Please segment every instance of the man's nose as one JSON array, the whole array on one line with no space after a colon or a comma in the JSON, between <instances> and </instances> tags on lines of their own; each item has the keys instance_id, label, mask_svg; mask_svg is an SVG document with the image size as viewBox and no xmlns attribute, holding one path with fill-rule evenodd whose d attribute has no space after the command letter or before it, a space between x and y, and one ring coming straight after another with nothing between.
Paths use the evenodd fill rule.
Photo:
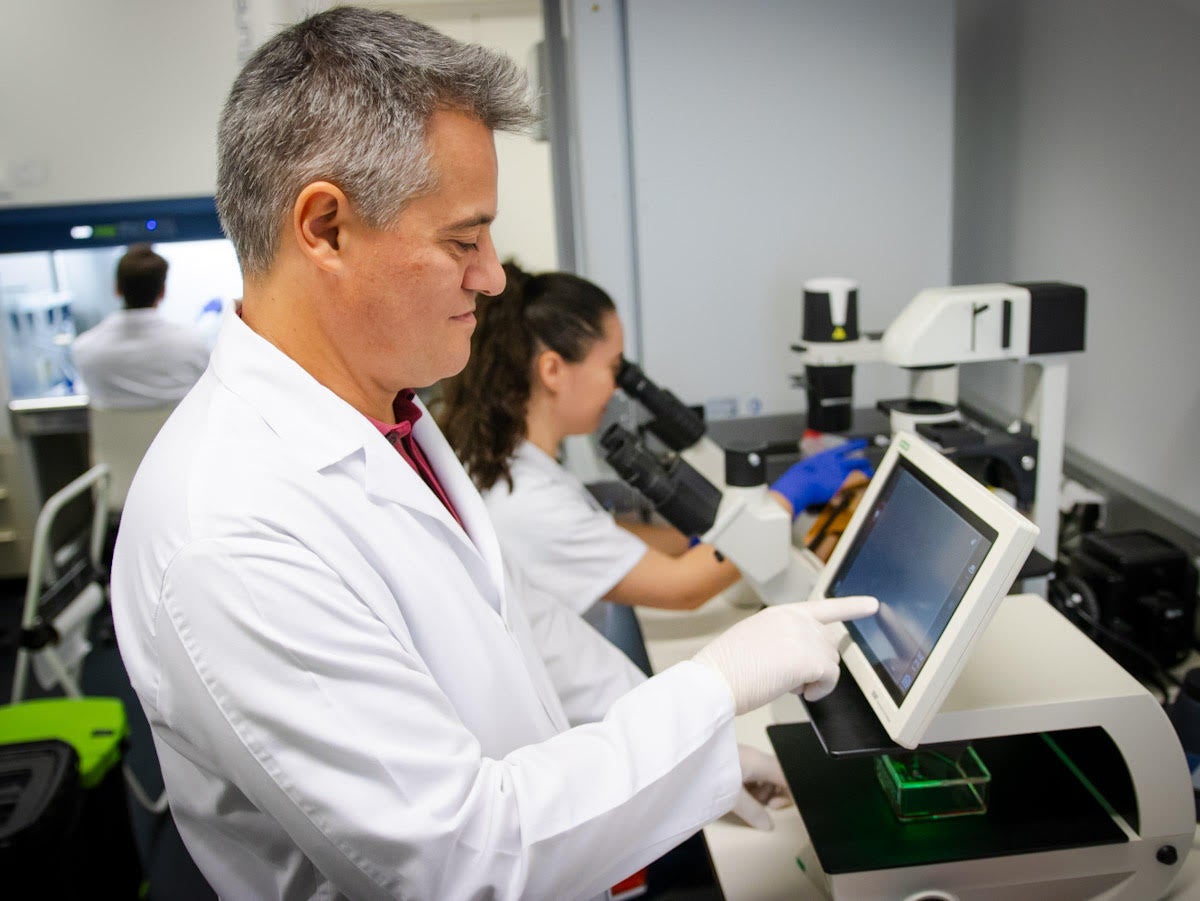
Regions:
<instances>
[{"instance_id":1,"label":"man's nose","mask_svg":"<svg viewBox=\"0 0 1200 901\"><path fill-rule=\"evenodd\" d=\"M464 288L489 296L497 296L503 291L506 283L506 276L491 239L488 235L480 238L478 255L468 268L464 280Z\"/></svg>"}]
</instances>

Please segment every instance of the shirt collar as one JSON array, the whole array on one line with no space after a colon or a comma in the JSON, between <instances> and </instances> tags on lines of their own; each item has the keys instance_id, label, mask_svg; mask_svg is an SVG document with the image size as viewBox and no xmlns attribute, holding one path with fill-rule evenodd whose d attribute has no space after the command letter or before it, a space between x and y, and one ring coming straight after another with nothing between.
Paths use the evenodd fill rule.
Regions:
<instances>
[{"instance_id":1,"label":"shirt collar","mask_svg":"<svg viewBox=\"0 0 1200 901\"><path fill-rule=\"evenodd\" d=\"M121 308L115 312L120 318L137 320L144 319L156 318L160 316L159 310L154 306L142 308Z\"/></svg>"},{"instance_id":2,"label":"shirt collar","mask_svg":"<svg viewBox=\"0 0 1200 901\"><path fill-rule=\"evenodd\" d=\"M414 401L415 391L411 389L403 389L398 393L393 401L392 410L395 422L389 423L367 416L372 425L385 437L389 437L396 432L400 437L407 437L423 413Z\"/></svg>"}]
</instances>

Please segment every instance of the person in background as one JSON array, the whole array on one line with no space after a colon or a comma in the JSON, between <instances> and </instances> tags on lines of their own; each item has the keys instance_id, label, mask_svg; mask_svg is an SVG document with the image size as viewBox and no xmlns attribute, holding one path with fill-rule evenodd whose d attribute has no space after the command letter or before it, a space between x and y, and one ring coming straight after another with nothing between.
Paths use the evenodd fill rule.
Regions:
<instances>
[{"instance_id":1,"label":"person in background","mask_svg":"<svg viewBox=\"0 0 1200 901\"><path fill-rule=\"evenodd\" d=\"M165 295L168 262L147 244L131 245L118 262L116 269L116 293L123 299L123 309L110 314L95 327L78 336L71 345L72 355L92 406L99 409L143 409L177 403L192 387L208 365L209 351L201 337L184 326L165 320L156 309Z\"/></svg>"},{"instance_id":2,"label":"person in background","mask_svg":"<svg viewBox=\"0 0 1200 901\"><path fill-rule=\"evenodd\" d=\"M632 641L628 614L598 601L682 610L693 609L740 578L733 563L718 558L711 546L693 542L670 526L617 522L556 459L564 437L594 433L613 394L624 350L622 325L612 299L594 283L565 272L528 275L512 262L506 263L507 285L503 295L481 302L470 360L461 374L443 383L438 417L444 433L484 496L505 553L519 562L532 582L545 592L559 598L615 640L640 665L645 665ZM866 459L835 448L796 463L772 486L774 498L789 511L828 501L850 471L871 469Z\"/></svg>"},{"instance_id":3,"label":"person in background","mask_svg":"<svg viewBox=\"0 0 1200 901\"><path fill-rule=\"evenodd\" d=\"M452 375L467 363L477 296L500 294L505 280L489 229L497 214L496 130L522 130L532 122L524 75L508 57L452 39L390 11L337 6L284 30L259 47L236 78L222 113L218 139L217 207L245 277L241 315L226 317L209 367L160 432L130 488L113 568L112 603L120 653L150 723L174 819L199 868L221 898L563 899L597 897L733 807L747 782L773 795L784 789L739 753L733 717L791 690L824 695L838 678L838 654L824 623L874 614L878 602L862 598L777 606L742 620L691 658L648 680L593 629L507 566L482 499L414 392Z\"/></svg>"}]
</instances>

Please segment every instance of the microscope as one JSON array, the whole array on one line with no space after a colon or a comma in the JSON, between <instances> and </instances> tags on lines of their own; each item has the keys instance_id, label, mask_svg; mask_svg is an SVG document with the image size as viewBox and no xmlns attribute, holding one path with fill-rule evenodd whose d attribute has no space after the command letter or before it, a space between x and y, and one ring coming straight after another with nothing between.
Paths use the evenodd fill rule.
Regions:
<instances>
[{"instance_id":1,"label":"microscope","mask_svg":"<svg viewBox=\"0 0 1200 901\"><path fill-rule=\"evenodd\" d=\"M657 386L634 364L624 359L616 381L623 391L655 416L645 427L666 449L656 454L637 435L615 422L599 438L607 462L627 484L640 491L660 515L685 535L697 536L738 567L744 580L765 605L805 600L823 564L811 551L792 545L792 521L787 511L769 496L766 480L766 456L764 447L722 448L705 435L704 420L670 392Z\"/></svg>"},{"instance_id":2,"label":"microscope","mask_svg":"<svg viewBox=\"0 0 1200 901\"><path fill-rule=\"evenodd\" d=\"M880 401L878 407L888 415L891 431L911 430L939 448L958 465L987 484L1007 490L1041 530L1036 549L1051 560L1057 556L1059 483L1062 469L1067 391L1066 355L1085 349L1086 293L1084 287L1058 282L996 283L926 289L916 295L882 334L861 334L858 325L858 284L846 278L811 279L805 286L801 343L791 346L803 360L805 373L792 381L808 390L809 426L822 431L847 431L850 426L853 366L864 363L885 362L909 371L910 392L907 398ZM961 365L989 361L1011 361L1022 366L1022 416L1002 429L967 416L960 405L958 379Z\"/></svg>"},{"instance_id":3,"label":"microscope","mask_svg":"<svg viewBox=\"0 0 1200 901\"><path fill-rule=\"evenodd\" d=\"M1057 555L1059 481L1062 467L1066 405L1066 354L1084 350L1086 292L1082 287L1058 282L970 285L920 291L883 334L861 334L858 326L857 285L849 279L811 279L805 286L802 343L792 347L803 359L806 374L796 381L808 388L808 427L823 432L848 431L851 423L853 366L883 361L910 371L910 397L878 403L889 416L891 431L914 431L984 483L1006 489L1040 529L1037 548L1050 561ZM812 552L793 546L789 517L765 493L765 447L723 449L707 436L703 419L671 393L655 384L634 364L624 360L616 381L625 393L654 416L645 429L666 448L659 456L644 447L639 437L615 424L600 437L607 461L627 483L643 492L662 516L687 535L698 535L735 563L763 603L780 603L805 598L823 564ZM958 372L963 364L997 360L1024 362L1023 417L1003 430L965 417L958 403Z\"/></svg>"}]
</instances>

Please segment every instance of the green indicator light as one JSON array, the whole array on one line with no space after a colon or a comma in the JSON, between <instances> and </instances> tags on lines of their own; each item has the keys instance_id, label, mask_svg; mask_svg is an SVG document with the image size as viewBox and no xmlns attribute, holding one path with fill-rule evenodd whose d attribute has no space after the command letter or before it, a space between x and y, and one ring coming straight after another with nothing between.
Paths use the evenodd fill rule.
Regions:
<instances>
[{"instance_id":1,"label":"green indicator light","mask_svg":"<svg viewBox=\"0 0 1200 901\"><path fill-rule=\"evenodd\" d=\"M801 858L798 856L796 856L795 861L798 866L803 872L807 873L807 869Z\"/></svg>"},{"instance_id":2,"label":"green indicator light","mask_svg":"<svg viewBox=\"0 0 1200 901\"><path fill-rule=\"evenodd\" d=\"M101 238L115 238L117 235L117 229L116 225L111 224L107 225L98 225L94 227L93 232L94 237Z\"/></svg>"}]
</instances>

